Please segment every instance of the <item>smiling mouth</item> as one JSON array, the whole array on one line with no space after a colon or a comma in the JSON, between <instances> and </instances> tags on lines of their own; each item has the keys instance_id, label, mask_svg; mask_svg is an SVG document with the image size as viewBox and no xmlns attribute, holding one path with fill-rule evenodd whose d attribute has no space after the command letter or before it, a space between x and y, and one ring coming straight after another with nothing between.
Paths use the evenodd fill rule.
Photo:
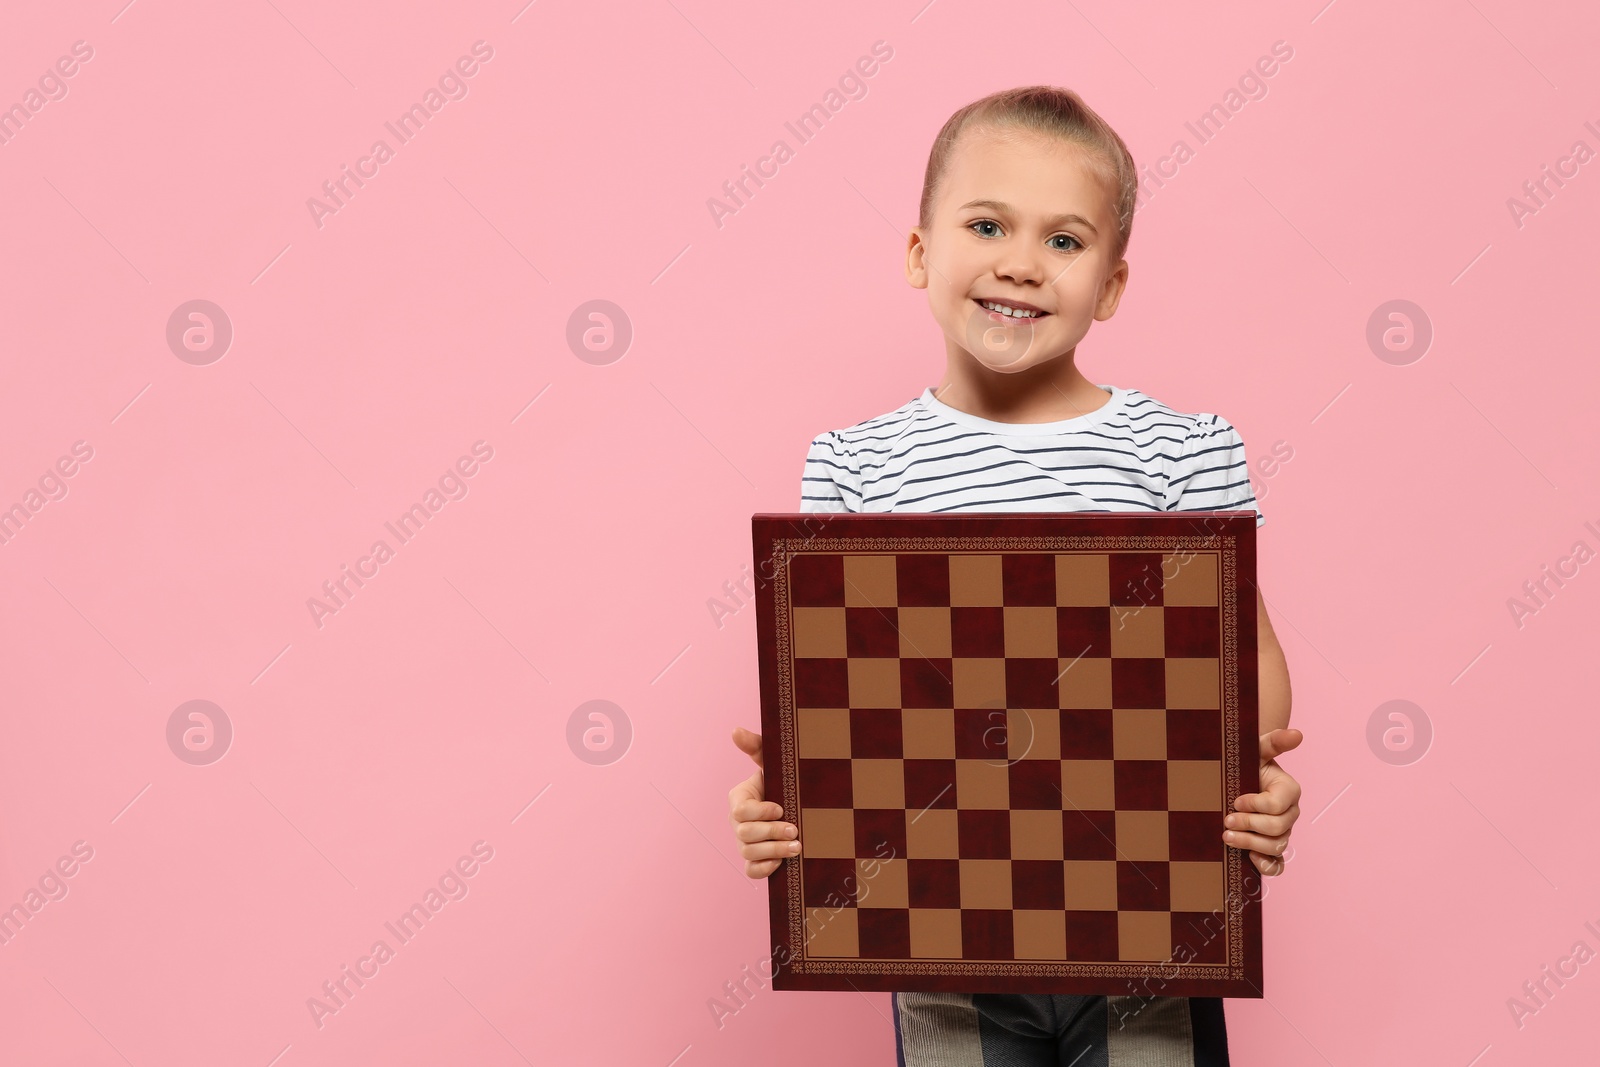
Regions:
<instances>
[{"instance_id":1,"label":"smiling mouth","mask_svg":"<svg viewBox=\"0 0 1600 1067\"><path fill-rule=\"evenodd\" d=\"M1035 323L1049 316L1049 312L1037 311L1025 311L1001 301L981 301L974 299L973 303L985 312L987 318L991 321L1008 325L1027 323Z\"/></svg>"}]
</instances>

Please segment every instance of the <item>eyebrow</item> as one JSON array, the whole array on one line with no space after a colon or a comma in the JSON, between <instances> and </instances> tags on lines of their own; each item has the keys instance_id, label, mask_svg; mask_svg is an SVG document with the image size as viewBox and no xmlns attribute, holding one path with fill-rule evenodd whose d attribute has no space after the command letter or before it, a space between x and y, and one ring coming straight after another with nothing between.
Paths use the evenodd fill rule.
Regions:
<instances>
[{"instance_id":1,"label":"eyebrow","mask_svg":"<svg viewBox=\"0 0 1600 1067\"><path fill-rule=\"evenodd\" d=\"M1088 220L1080 215L1069 213L1055 215L1046 220L1046 224L1052 226L1062 223L1075 223L1085 227L1098 236L1098 229ZM1004 213L1012 213L1014 209L1009 205L999 201L982 199L967 202L959 210L977 207L985 207Z\"/></svg>"}]
</instances>

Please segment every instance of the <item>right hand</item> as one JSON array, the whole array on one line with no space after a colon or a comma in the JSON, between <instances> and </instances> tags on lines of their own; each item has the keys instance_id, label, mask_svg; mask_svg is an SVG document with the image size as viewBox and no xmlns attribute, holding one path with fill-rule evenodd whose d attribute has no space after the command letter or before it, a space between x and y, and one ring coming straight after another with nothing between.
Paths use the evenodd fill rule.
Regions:
<instances>
[{"instance_id":1,"label":"right hand","mask_svg":"<svg viewBox=\"0 0 1600 1067\"><path fill-rule=\"evenodd\" d=\"M765 878L778 868L783 859L797 855L799 851L798 830L794 823L782 821L783 811L779 804L764 800L764 777L761 735L737 726L731 735L735 745L751 757L758 767L752 775L732 788L729 793L730 819L745 862L745 874L751 878Z\"/></svg>"}]
</instances>

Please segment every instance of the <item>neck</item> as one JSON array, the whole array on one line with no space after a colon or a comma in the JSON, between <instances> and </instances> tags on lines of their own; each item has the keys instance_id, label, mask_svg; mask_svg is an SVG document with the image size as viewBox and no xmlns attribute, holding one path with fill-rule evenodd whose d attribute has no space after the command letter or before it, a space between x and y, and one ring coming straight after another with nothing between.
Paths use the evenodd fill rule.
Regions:
<instances>
[{"instance_id":1,"label":"neck","mask_svg":"<svg viewBox=\"0 0 1600 1067\"><path fill-rule=\"evenodd\" d=\"M1075 365L1073 352L1014 373L998 373L980 365L964 352L959 359L952 355L943 378L932 390L937 399L950 407L991 421L1025 423L1062 421L1087 414L1109 402L1109 394L1087 379Z\"/></svg>"}]
</instances>

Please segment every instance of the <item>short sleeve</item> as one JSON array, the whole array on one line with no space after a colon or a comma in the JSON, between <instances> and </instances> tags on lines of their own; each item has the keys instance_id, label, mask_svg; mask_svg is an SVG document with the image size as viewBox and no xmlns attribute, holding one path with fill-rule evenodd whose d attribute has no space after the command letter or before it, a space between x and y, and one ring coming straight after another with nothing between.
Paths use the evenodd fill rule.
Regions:
<instances>
[{"instance_id":1,"label":"short sleeve","mask_svg":"<svg viewBox=\"0 0 1600 1067\"><path fill-rule=\"evenodd\" d=\"M1166 490L1166 510L1173 511L1255 510L1258 529L1266 520L1251 486L1245 448L1239 433L1229 421L1215 414L1201 413L1171 465Z\"/></svg>"},{"instance_id":2,"label":"short sleeve","mask_svg":"<svg viewBox=\"0 0 1600 1067\"><path fill-rule=\"evenodd\" d=\"M830 431L817 437L812 441L805 459L802 477L800 509L802 513L859 511L861 499L858 469L854 455L836 431Z\"/></svg>"}]
</instances>

